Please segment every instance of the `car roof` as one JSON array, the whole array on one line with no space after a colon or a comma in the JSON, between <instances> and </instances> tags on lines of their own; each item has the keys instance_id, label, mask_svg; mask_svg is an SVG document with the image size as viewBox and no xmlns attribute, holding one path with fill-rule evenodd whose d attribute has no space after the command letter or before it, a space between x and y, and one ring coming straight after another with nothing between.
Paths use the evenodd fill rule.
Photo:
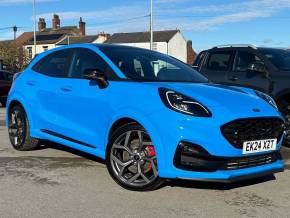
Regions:
<instances>
[{"instance_id":1,"label":"car roof","mask_svg":"<svg viewBox=\"0 0 290 218\"><path fill-rule=\"evenodd\" d=\"M249 45L245 44L246 45L240 44L242 45L237 44L235 45L229 45L215 46L209 49L203 51L201 52L218 51L220 50L223 51L237 49L242 49L259 50L281 50L288 51L288 49L287 48L283 48L267 47L257 47L253 45Z\"/></svg>"},{"instance_id":2,"label":"car roof","mask_svg":"<svg viewBox=\"0 0 290 218\"><path fill-rule=\"evenodd\" d=\"M116 44L104 43L78 43L80 44L75 44L62 46L57 49L65 49L79 47L96 47L101 49L104 48L123 48L144 50L151 51L151 50L143 48L136 47L132 46Z\"/></svg>"}]
</instances>

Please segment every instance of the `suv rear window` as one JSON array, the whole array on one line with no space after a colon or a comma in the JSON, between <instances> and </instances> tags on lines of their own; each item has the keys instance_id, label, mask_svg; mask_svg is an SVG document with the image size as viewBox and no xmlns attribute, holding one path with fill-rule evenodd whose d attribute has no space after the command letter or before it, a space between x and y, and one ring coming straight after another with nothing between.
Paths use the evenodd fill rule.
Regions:
<instances>
[{"instance_id":1,"label":"suv rear window","mask_svg":"<svg viewBox=\"0 0 290 218\"><path fill-rule=\"evenodd\" d=\"M207 69L215 71L225 71L229 69L230 61L231 61L232 53L231 51L217 51L219 52L214 52L209 55L209 57L207 65Z\"/></svg>"}]
</instances>

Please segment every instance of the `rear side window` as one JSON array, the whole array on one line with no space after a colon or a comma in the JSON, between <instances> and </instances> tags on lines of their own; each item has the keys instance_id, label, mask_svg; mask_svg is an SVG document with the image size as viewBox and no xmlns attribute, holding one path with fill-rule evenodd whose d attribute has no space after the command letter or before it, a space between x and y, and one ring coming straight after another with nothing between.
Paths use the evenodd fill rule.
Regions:
<instances>
[{"instance_id":1,"label":"rear side window","mask_svg":"<svg viewBox=\"0 0 290 218\"><path fill-rule=\"evenodd\" d=\"M207 69L215 71L227 71L229 68L231 59L233 52L229 51L222 51L218 52L210 53L207 65Z\"/></svg>"},{"instance_id":2,"label":"rear side window","mask_svg":"<svg viewBox=\"0 0 290 218\"><path fill-rule=\"evenodd\" d=\"M70 50L66 49L66 50L57 51L52 53L45 57L36 64L32 69L37 72L53 77L67 77L68 75L68 66L70 62Z\"/></svg>"}]
</instances>

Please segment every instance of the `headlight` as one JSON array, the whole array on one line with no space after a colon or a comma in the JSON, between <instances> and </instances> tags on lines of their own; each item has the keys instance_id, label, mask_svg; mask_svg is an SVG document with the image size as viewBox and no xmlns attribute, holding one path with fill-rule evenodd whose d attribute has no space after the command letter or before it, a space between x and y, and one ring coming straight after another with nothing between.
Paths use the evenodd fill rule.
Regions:
<instances>
[{"instance_id":1,"label":"headlight","mask_svg":"<svg viewBox=\"0 0 290 218\"><path fill-rule=\"evenodd\" d=\"M182 94L178 93L174 91L163 88L159 88L159 93L162 100L165 105L169 108L175 111L189 115L200 117L211 117L211 112L204 106L200 103L193 99Z\"/></svg>"},{"instance_id":2,"label":"headlight","mask_svg":"<svg viewBox=\"0 0 290 218\"><path fill-rule=\"evenodd\" d=\"M267 102L276 109L278 110L278 107L274 99L270 96L264 93L259 91L255 91L256 95L258 96Z\"/></svg>"}]
</instances>

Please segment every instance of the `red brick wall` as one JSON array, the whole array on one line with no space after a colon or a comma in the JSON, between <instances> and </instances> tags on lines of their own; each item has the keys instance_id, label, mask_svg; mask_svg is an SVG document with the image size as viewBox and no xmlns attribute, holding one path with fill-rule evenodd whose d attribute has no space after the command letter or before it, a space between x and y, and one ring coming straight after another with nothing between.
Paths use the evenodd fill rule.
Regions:
<instances>
[{"instance_id":1,"label":"red brick wall","mask_svg":"<svg viewBox=\"0 0 290 218\"><path fill-rule=\"evenodd\" d=\"M196 57L197 53L193 50L192 45L192 41L188 41L187 44L187 64L192 65L195 57Z\"/></svg>"}]
</instances>

